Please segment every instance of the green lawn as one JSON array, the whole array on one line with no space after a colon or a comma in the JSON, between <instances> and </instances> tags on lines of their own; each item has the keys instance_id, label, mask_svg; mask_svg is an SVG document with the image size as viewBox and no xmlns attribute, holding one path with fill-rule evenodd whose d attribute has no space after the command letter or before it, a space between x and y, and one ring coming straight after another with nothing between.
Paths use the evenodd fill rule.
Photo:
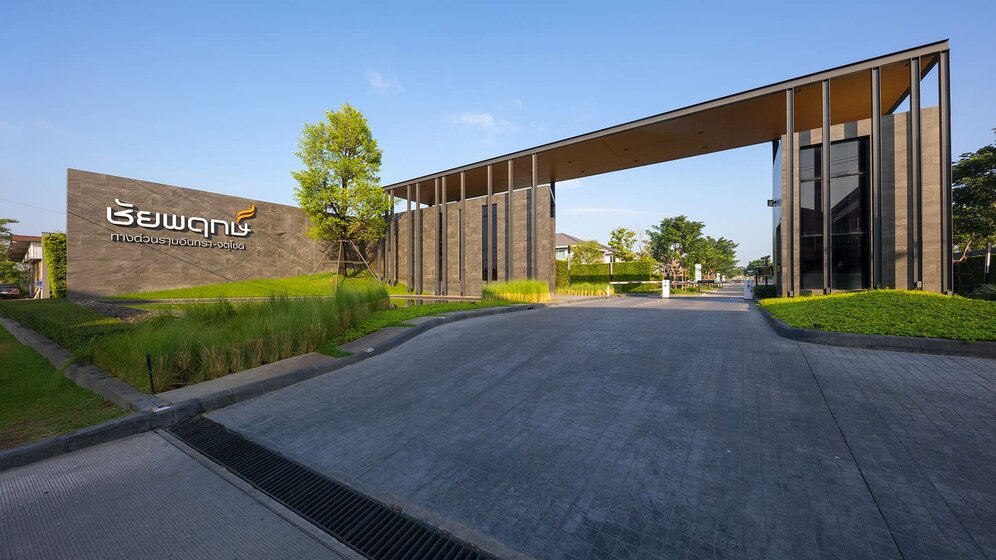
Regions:
<instances>
[{"instance_id":1,"label":"green lawn","mask_svg":"<svg viewBox=\"0 0 996 560\"><path fill-rule=\"evenodd\" d=\"M115 297L121 299L170 299L193 298L232 298L282 296L327 296L332 295L338 277L331 273L321 273L309 279L309 275L281 278L261 279L223 283L187 288L124 294ZM348 277L343 284L353 287L363 287L379 283L367 273ZM396 286L385 286L390 294L404 295L408 293L405 285L400 283Z\"/></svg>"},{"instance_id":2,"label":"green lawn","mask_svg":"<svg viewBox=\"0 0 996 560\"><path fill-rule=\"evenodd\" d=\"M378 311L372 313L354 323L351 327L318 348L319 352L337 357L341 357L349 354L338 350L339 346L358 339L386 327L395 326L412 326L403 322L422 316L440 315L447 313L507 305L511 303L503 301L482 301L480 302L452 302L425 304Z\"/></svg>"},{"instance_id":3,"label":"green lawn","mask_svg":"<svg viewBox=\"0 0 996 560\"><path fill-rule=\"evenodd\" d=\"M122 410L68 380L44 358L31 349L19 344L10 333L0 326L0 416L0 449L8 448L82 428L125 414Z\"/></svg>"},{"instance_id":4,"label":"green lawn","mask_svg":"<svg viewBox=\"0 0 996 560\"><path fill-rule=\"evenodd\" d=\"M792 327L850 333L940 338L974 341L981 340L996 340L996 302L985 301L918 291L876 290L860 292L787 298L774 298L762 300L757 303Z\"/></svg>"}]
</instances>

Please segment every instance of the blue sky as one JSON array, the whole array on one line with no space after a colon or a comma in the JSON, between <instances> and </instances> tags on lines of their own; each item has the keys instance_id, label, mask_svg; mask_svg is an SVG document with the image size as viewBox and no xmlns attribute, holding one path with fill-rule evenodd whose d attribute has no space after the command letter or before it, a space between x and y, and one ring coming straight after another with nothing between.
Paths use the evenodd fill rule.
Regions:
<instances>
[{"instance_id":1,"label":"blue sky","mask_svg":"<svg viewBox=\"0 0 996 560\"><path fill-rule=\"evenodd\" d=\"M473 2L384 4L353 2L0 2L0 216L19 218L18 234L65 229L65 169L71 167L292 204L295 144L303 123L317 121L325 111L347 101L365 113L384 152L382 180L388 183L635 119L814 71L945 38L952 40L953 151L956 155L991 142L996 121L995 3L989 2L831 2L820 12L818 3L562 3L506 2L482 5ZM643 229L667 216L683 213L707 223L707 233L740 241L742 260L770 253L770 146L765 145L565 183L558 190L558 231L605 241L615 225Z\"/></svg>"}]
</instances>

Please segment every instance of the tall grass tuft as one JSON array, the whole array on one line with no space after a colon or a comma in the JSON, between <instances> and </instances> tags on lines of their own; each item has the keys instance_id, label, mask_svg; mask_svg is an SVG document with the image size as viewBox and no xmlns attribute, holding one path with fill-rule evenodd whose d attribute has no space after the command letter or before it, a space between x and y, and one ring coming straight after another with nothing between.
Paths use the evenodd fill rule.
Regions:
<instances>
[{"instance_id":1,"label":"tall grass tuft","mask_svg":"<svg viewBox=\"0 0 996 560\"><path fill-rule=\"evenodd\" d=\"M516 280L508 282L487 284L482 287L482 300L497 300L530 303L550 301L550 292L548 284L544 281L532 280Z\"/></svg>"},{"instance_id":2,"label":"tall grass tuft","mask_svg":"<svg viewBox=\"0 0 996 560\"><path fill-rule=\"evenodd\" d=\"M275 296L264 302L237 303L221 300L205 303L178 305L126 332L109 336L94 343L91 354L94 363L140 388L148 390L148 377L145 365L145 354L153 355L156 390L165 390L203 381L278 360L316 350L319 346L371 312L388 308L388 293L381 285L342 287L334 297L302 300Z\"/></svg>"}]
</instances>

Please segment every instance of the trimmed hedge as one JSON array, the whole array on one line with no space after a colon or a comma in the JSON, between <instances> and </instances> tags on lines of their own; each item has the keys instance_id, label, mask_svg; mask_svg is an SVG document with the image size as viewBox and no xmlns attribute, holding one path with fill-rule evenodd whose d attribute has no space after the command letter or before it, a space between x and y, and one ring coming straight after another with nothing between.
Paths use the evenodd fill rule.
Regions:
<instances>
[{"instance_id":1,"label":"trimmed hedge","mask_svg":"<svg viewBox=\"0 0 996 560\"><path fill-rule=\"evenodd\" d=\"M555 288L559 290L563 288L567 288L571 283L570 270L569 265L567 260L555 260L556 268Z\"/></svg>"},{"instance_id":2,"label":"trimmed hedge","mask_svg":"<svg viewBox=\"0 0 996 560\"><path fill-rule=\"evenodd\" d=\"M584 265L576 264L571 267L570 283L606 283L610 281L646 281L660 279L654 272L654 263L646 261L612 263L612 274L610 280L610 263L600 263Z\"/></svg>"},{"instance_id":3,"label":"trimmed hedge","mask_svg":"<svg viewBox=\"0 0 996 560\"><path fill-rule=\"evenodd\" d=\"M42 239L44 260L47 268L50 293L51 298L62 298L66 296L66 233L55 233L45 234Z\"/></svg>"}]
</instances>

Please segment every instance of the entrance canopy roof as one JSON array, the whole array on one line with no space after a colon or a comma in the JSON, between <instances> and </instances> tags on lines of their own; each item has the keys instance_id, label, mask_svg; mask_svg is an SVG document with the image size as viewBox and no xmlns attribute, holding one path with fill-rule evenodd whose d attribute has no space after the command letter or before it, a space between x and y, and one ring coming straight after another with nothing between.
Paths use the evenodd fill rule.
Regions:
<instances>
[{"instance_id":1,"label":"entrance canopy roof","mask_svg":"<svg viewBox=\"0 0 996 560\"><path fill-rule=\"evenodd\" d=\"M821 127L821 82L830 79L831 125L871 118L871 68L881 68L881 105L883 114L890 114L908 97L910 88L909 60L921 57L921 80L938 61L940 53L948 50L948 41L944 40L784 81L554 142L384 186L399 198L406 198L406 186L411 186L411 198L415 201L415 184L421 184L420 203L433 203L434 180L446 177L448 201L460 200L460 173L466 173L466 198L481 196L487 193L487 168L492 165L493 192L508 191L508 161L512 162L514 189L529 187L532 181L531 155L537 154L538 184L575 179L773 141L786 134L786 91L791 88L795 91L795 132Z\"/></svg>"}]
</instances>

